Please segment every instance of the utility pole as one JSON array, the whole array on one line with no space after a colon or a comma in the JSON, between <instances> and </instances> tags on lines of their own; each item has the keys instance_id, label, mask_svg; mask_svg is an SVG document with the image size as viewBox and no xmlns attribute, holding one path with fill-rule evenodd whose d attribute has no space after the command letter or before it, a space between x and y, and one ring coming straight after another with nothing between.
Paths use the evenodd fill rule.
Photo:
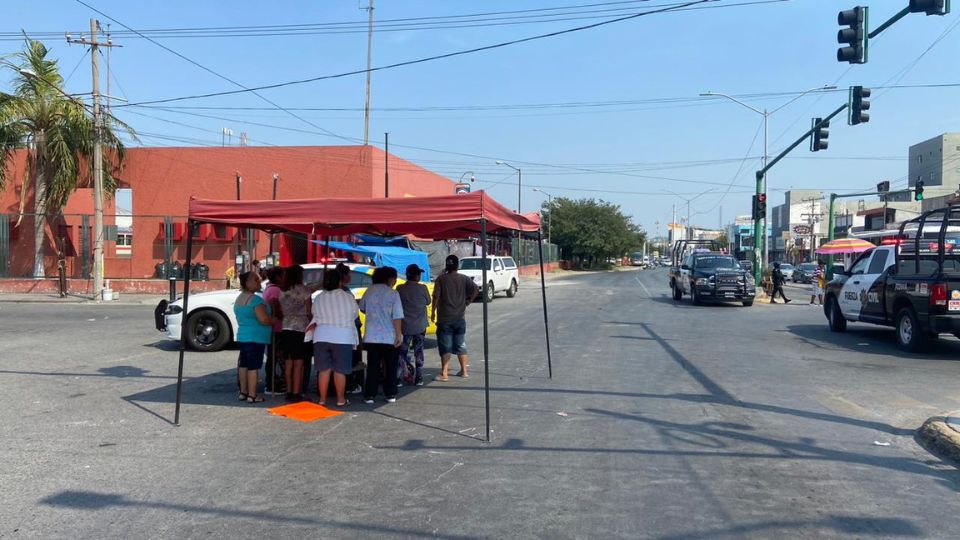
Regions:
<instances>
[{"instance_id":1,"label":"utility pole","mask_svg":"<svg viewBox=\"0 0 960 540\"><path fill-rule=\"evenodd\" d=\"M269 253L268 258L272 263L273 266L277 266L278 262L274 258L274 246L275 234L271 233L269 240ZM273 182L272 189L272 200L276 201L277 197L277 190L279 177L279 173L274 172L272 178Z\"/></svg>"},{"instance_id":2,"label":"utility pole","mask_svg":"<svg viewBox=\"0 0 960 540\"><path fill-rule=\"evenodd\" d=\"M671 254L672 254L674 241L674 232L676 225L676 205L675 202L672 206L672 216L670 225L668 228L668 241L670 245Z\"/></svg>"},{"instance_id":3,"label":"utility pole","mask_svg":"<svg viewBox=\"0 0 960 540\"><path fill-rule=\"evenodd\" d=\"M373 13L374 9L374 5L373 0L369 0L369 4L367 8L360 8L368 10L368 35L367 68L366 75L365 98L364 135L363 139L365 147L368 143L369 120L370 110L370 96L371 78L372 56Z\"/></svg>"},{"instance_id":4,"label":"utility pole","mask_svg":"<svg viewBox=\"0 0 960 540\"><path fill-rule=\"evenodd\" d=\"M389 134L388 131L385 135L385 198L389 198Z\"/></svg>"},{"instance_id":5,"label":"utility pole","mask_svg":"<svg viewBox=\"0 0 960 540\"><path fill-rule=\"evenodd\" d=\"M104 221L103 210L103 162L101 141L102 121L100 85L99 76L99 47L111 48L115 46L111 41L102 44L97 41L100 25L96 19L90 19L90 35L89 39L82 37L75 40L67 36L67 43L86 45L90 47L91 52L93 115L93 174L94 188L93 192L94 206L93 292L95 301L102 301L102 295L104 275L103 238Z\"/></svg>"}]
</instances>

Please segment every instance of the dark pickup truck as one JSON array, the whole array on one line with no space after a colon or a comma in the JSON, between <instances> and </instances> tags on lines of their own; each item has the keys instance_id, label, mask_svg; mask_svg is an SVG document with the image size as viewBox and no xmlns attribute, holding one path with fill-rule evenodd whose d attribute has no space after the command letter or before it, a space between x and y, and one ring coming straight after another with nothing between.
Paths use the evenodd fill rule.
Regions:
<instances>
[{"instance_id":1,"label":"dark pickup truck","mask_svg":"<svg viewBox=\"0 0 960 540\"><path fill-rule=\"evenodd\" d=\"M745 306L752 306L755 296L755 281L748 271L744 270L733 256L699 247L695 244L678 241L674 249L674 261L669 274L670 284L674 300L679 301L685 294L690 296L695 306L706 302L738 301Z\"/></svg>"},{"instance_id":2,"label":"dark pickup truck","mask_svg":"<svg viewBox=\"0 0 960 540\"><path fill-rule=\"evenodd\" d=\"M837 274L826 286L824 310L830 329L835 332L845 332L849 320L894 327L899 348L913 352L922 351L943 332L960 336L960 246L960 207L932 210L902 224L895 244L877 247L862 254L846 271Z\"/></svg>"}]
</instances>

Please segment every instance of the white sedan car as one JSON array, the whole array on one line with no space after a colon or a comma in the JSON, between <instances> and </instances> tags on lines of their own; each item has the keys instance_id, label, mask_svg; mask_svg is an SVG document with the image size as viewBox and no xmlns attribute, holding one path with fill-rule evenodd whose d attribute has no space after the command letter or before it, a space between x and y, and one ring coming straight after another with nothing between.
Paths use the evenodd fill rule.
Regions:
<instances>
[{"instance_id":1,"label":"white sedan car","mask_svg":"<svg viewBox=\"0 0 960 540\"><path fill-rule=\"evenodd\" d=\"M190 294L190 313L187 319L187 343L192 350L208 352L221 350L233 341L238 329L233 307L240 290L235 288L215 291ZM161 301L156 310L156 322L158 330L165 331L168 339L180 341L183 312L182 298L173 302ZM372 282L371 276L373 267L366 265L348 264L352 272L350 288L355 295L361 295ZM321 281L324 269L324 264L304 264L304 282L310 286Z\"/></svg>"}]
</instances>

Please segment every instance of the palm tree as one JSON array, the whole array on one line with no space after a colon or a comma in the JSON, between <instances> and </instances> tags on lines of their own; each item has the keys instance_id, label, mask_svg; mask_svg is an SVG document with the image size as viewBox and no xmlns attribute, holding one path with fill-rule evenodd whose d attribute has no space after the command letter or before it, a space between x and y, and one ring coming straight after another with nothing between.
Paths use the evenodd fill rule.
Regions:
<instances>
[{"instance_id":1,"label":"palm tree","mask_svg":"<svg viewBox=\"0 0 960 540\"><path fill-rule=\"evenodd\" d=\"M21 52L0 58L0 69L8 69L15 74L12 95L0 91L0 190L5 189L9 176L8 165L15 151L25 150L27 154L19 207L18 227L24 216L31 184L33 188L35 225L34 244L34 277L44 277L44 246L47 221L50 216L59 214L76 188L91 184L95 130L92 118L87 113L82 102L67 97L61 90L64 82L55 60L47 59L48 49L39 41L27 39ZM111 127L118 126L135 138L131 128L111 117L106 117L100 131L104 152L103 167L104 191L112 195L117 188L112 172L123 164L125 148Z\"/></svg>"}]
</instances>

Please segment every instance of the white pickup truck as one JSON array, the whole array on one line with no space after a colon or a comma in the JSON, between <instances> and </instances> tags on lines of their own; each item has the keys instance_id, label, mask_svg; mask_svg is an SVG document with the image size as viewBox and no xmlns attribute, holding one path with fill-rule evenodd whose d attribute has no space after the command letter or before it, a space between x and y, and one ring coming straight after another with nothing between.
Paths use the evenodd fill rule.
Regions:
<instances>
[{"instance_id":1,"label":"white pickup truck","mask_svg":"<svg viewBox=\"0 0 960 540\"><path fill-rule=\"evenodd\" d=\"M513 258L508 256L488 256L486 265L488 282L484 288L482 281L482 257L465 257L460 260L460 273L472 279L477 286L482 288L488 302L492 301L496 292L505 292L510 299L516 295L520 279L518 266Z\"/></svg>"}]
</instances>

